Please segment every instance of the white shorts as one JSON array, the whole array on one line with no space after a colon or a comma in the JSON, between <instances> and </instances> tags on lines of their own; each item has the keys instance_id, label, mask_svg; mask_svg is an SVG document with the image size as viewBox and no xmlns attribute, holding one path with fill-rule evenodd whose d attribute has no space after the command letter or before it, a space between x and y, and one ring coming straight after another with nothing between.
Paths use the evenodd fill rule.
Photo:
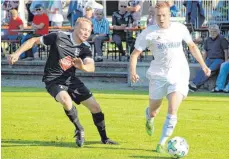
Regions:
<instances>
[{"instance_id":1,"label":"white shorts","mask_svg":"<svg viewBox=\"0 0 229 159\"><path fill-rule=\"evenodd\" d=\"M171 83L167 81L155 79L156 80L150 80L149 83L149 95L150 99L156 99L154 100L161 99L169 94L173 92L179 92L185 97L183 98L187 97L188 91L189 91L188 84L189 83L183 84L185 83Z\"/></svg>"}]
</instances>

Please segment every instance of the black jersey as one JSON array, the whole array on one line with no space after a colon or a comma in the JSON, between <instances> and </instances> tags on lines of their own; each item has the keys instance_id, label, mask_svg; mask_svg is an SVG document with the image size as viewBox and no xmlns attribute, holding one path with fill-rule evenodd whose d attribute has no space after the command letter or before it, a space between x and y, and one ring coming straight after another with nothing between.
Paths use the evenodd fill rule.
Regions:
<instances>
[{"instance_id":1,"label":"black jersey","mask_svg":"<svg viewBox=\"0 0 229 159\"><path fill-rule=\"evenodd\" d=\"M92 53L90 48L90 44L87 42L81 43L80 45L76 45L74 41L72 35L73 37L72 32L64 32L60 31L55 33L51 33L40 38L40 42L45 45L50 45L50 49L48 59L47 59L44 71L43 82L60 81L65 81L69 79L69 77L75 77L75 72L76 68L72 65L72 59L76 57L80 58L83 60L87 57L92 57Z\"/></svg>"}]
</instances>

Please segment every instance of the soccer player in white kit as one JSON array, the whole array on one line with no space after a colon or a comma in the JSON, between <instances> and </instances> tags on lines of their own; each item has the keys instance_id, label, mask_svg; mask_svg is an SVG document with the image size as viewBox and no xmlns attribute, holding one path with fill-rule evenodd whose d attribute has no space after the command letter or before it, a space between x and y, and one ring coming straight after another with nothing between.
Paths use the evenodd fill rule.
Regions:
<instances>
[{"instance_id":1,"label":"soccer player in white kit","mask_svg":"<svg viewBox=\"0 0 229 159\"><path fill-rule=\"evenodd\" d=\"M190 34L185 25L177 22L170 22L170 8L168 2L159 2L155 5L156 11L156 25L152 25L146 28L137 38L135 45L135 49L131 55L130 62L130 77L132 82L136 82L140 79L136 72L137 59L141 52L147 48L148 48L152 51L154 58L151 63L146 75L149 80L149 107L146 108L146 129L147 133L151 136L154 131L154 119L158 113L163 97L166 96L168 100L168 112L163 128L161 137L156 149L157 152L163 152L163 148L165 144L167 139L171 136L173 132L177 122L177 114L178 108L184 98L187 96L189 88L188 89L189 79L190 74L189 67L183 50L182 43L182 39L186 42L192 54L200 64L203 70L207 76L210 76L211 71L206 65L199 50L192 40Z\"/></svg>"}]
</instances>

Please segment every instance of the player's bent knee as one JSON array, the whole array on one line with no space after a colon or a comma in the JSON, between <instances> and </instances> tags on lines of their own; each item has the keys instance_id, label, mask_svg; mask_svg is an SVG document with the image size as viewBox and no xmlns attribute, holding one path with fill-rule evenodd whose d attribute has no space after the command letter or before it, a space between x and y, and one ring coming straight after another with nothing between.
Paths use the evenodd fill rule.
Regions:
<instances>
[{"instance_id":1,"label":"player's bent knee","mask_svg":"<svg viewBox=\"0 0 229 159\"><path fill-rule=\"evenodd\" d=\"M96 102L95 101L92 105L92 111L95 112L100 112L101 110L100 105Z\"/></svg>"},{"instance_id":2,"label":"player's bent knee","mask_svg":"<svg viewBox=\"0 0 229 159\"><path fill-rule=\"evenodd\" d=\"M88 107L92 113L97 113L101 111L101 109L99 104L96 100L92 100L87 104L88 106Z\"/></svg>"},{"instance_id":3,"label":"player's bent knee","mask_svg":"<svg viewBox=\"0 0 229 159\"><path fill-rule=\"evenodd\" d=\"M62 104L65 108L67 108L71 109L72 105L72 101L69 95L65 94L58 94L56 98L56 100Z\"/></svg>"}]
</instances>

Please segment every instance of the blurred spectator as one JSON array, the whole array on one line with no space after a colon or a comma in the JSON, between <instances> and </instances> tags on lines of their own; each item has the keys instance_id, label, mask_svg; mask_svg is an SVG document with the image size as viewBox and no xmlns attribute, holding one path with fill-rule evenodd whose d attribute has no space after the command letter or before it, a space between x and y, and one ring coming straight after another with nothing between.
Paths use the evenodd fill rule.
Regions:
<instances>
[{"instance_id":1,"label":"blurred spectator","mask_svg":"<svg viewBox=\"0 0 229 159\"><path fill-rule=\"evenodd\" d=\"M28 14L27 21L27 25L31 25L33 20L34 15L32 13L30 10L31 4L32 4L32 0L30 0L26 3L26 7Z\"/></svg>"},{"instance_id":2,"label":"blurred spectator","mask_svg":"<svg viewBox=\"0 0 229 159\"><path fill-rule=\"evenodd\" d=\"M127 5L128 5L126 1L119 1L119 10L113 13L112 18L113 33L112 38L113 40L116 44L121 54L122 55L121 60L124 60L126 52L123 50L122 41L126 41L126 32L124 30L128 25L129 23L133 23L133 19L130 13L126 11L126 9Z\"/></svg>"},{"instance_id":3,"label":"blurred spectator","mask_svg":"<svg viewBox=\"0 0 229 159\"><path fill-rule=\"evenodd\" d=\"M141 14L142 14L143 4L145 0L130 0L129 2L128 0L128 5L129 5L126 9L126 11L130 12L132 15L133 20L134 18L134 26L140 26Z\"/></svg>"},{"instance_id":4,"label":"blurred spectator","mask_svg":"<svg viewBox=\"0 0 229 159\"><path fill-rule=\"evenodd\" d=\"M7 11L14 9L18 10L19 2L18 0L13 1L11 0L4 0L3 4L2 5L2 9L5 10L9 10Z\"/></svg>"},{"instance_id":5,"label":"blurred spectator","mask_svg":"<svg viewBox=\"0 0 229 159\"><path fill-rule=\"evenodd\" d=\"M68 19L72 27L75 25L75 22L78 18L83 16L82 7L82 5L77 3L79 2L77 1L71 1L69 5L67 16Z\"/></svg>"},{"instance_id":6,"label":"blurred spectator","mask_svg":"<svg viewBox=\"0 0 229 159\"><path fill-rule=\"evenodd\" d=\"M173 0L169 0L168 2L170 6L171 17L177 17L178 15L179 10L178 9L174 3L174 1Z\"/></svg>"},{"instance_id":7,"label":"blurred spectator","mask_svg":"<svg viewBox=\"0 0 229 159\"><path fill-rule=\"evenodd\" d=\"M4 26L9 24L9 19L7 19L11 17L6 15L8 14L8 11L2 9L2 10L1 11L1 26ZM8 31L5 29L1 29L1 40L7 40L8 38ZM1 6L3 9L3 4L1 4Z\"/></svg>"},{"instance_id":8,"label":"blurred spectator","mask_svg":"<svg viewBox=\"0 0 229 159\"><path fill-rule=\"evenodd\" d=\"M93 33L89 38L88 40L90 41L91 39L94 43L95 47L96 58L95 59L96 62L101 62L103 61L103 57L102 46L104 41L109 40L109 24L108 20L104 17L103 10L99 9L95 10L95 16L92 20L93 26Z\"/></svg>"},{"instance_id":9,"label":"blurred spectator","mask_svg":"<svg viewBox=\"0 0 229 159\"><path fill-rule=\"evenodd\" d=\"M36 13L33 20L32 24L32 28L35 29L35 34L38 35L44 35L49 33L49 27L48 22L49 20L44 8L43 7L42 5L38 4L35 7L35 11L36 9L35 13Z\"/></svg>"},{"instance_id":10,"label":"blurred spectator","mask_svg":"<svg viewBox=\"0 0 229 159\"><path fill-rule=\"evenodd\" d=\"M44 0L46 1L42 0L32 0L31 7L30 5L30 10L34 16L35 15L37 14L35 6L38 5L42 5L43 11L45 13L48 15L49 6L53 3L53 0ZM49 25L51 25L51 21L49 21Z\"/></svg>"},{"instance_id":11,"label":"blurred spectator","mask_svg":"<svg viewBox=\"0 0 229 159\"><path fill-rule=\"evenodd\" d=\"M40 5L42 5L42 7L45 13L46 13L47 8L49 7L50 1L44 0L32 0L32 2L30 6L30 12L34 14L34 15L38 14L36 13L36 9L35 6Z\"/></svg>"},{"instance_id":12,"label":"blurred spectator","mask_svg":"<svg viewBox=\"0 0 229 159\"><path fill-rule=\"evenodd\" d=\"M18 29L23 29L23 23L21 19L18 15L18 14L17 10L13 9L11 10L10 11L10 16L11 16L9 24L8 34L9 36L8 35L9 40L16 40L18 37L18 32L14 31L11 30Z\"/></svg>"},{"instance_id":13,"label":"blurred spectator","mask_svg":"<svg viewBox=\"0 0 229 159\"><path fill-rule=\"evenodd\" d=\"M227 61L221 64L220 71L216 81L216 87L211 91L214 92L222 92L229 93L229 81L227 82L227 78L229 74L229 56L227 60ZM227 84L225 87L226 81L227 83Z\"/></svg>"},{"instance_id":14,"label":"blurred spectator","mask_svg":"<svg viewBox=\"0 0 229 159\"><path fill-rule=\"evenodd\" d=\"M186 22L189 23L190 23L197 27L197 28L201 27L205 19L205 15L204 10L202 6L202 1L200 0L196 1L184 1L184 4L183 4L186 8Z\"/></svg>"},{"instance_id":15,"label":"blurred spectator","mask_svg":"<svg viewBox=\"0 0 229 159\"><path fill-rule=\"evenodd\" d=\"M94 14L94 11L97 9L103 9L103 6L95 1L96 0L85 0L87 1L85 5L84 4L84 8L89 7L90 7L94 10L92 10ZM83 17L85 15L85 11L87 10L83 9Z\"/></svg>"},{"instance_id":16,"label":"blurred spectator","mask_svg":"<svg viewBox=\"0 0 229 159\"><path fill-rule=\"evenodd\" d=\"M85 13L84 17L89 18L87 19L92 20L93 16L93 11L92 7L88 6L86 7L85 8Z\"/></svg>"},{"instance_id":17,"label":"blurred spectator","mask_svg":"<svg viewBox=\"0 0 229 159\"><path fill-rule=\"evenodd\" d=\"M10 16L10 15L9 11L13 9L18 10L19 2L19 1L4 0L1 5L2 12L3 10L6 12L3 12L4 18L3 25L7 25L9 24Z\"/></svg>"},{"instance_id":18,"label":"blurred spectator","mask_svg":"<svg viewBox=\"0 0 229 159\"><path fill-rule=\"evenodd\" d=\"M228 21L229 9L229 5L228 7L229 1L222 0L224 1L219 0L217 1L212 1L213 5L214 5L213 8L214 8L211 16L212 16L211 22L209 23L214 23L216 21ZM215 2L215 6L214 4L213 2Z\"/></svg>"},{"instance_id":19,"label":"blurred spectator","mask_svg":"<svg viewBox=\"0 0 229 159\"><path fill-rule=\"evenodd\" d=\"M72 27L75 25L75 21L79 18L77 17L81 17L85 15L85 11L87 11L83 8L88 7L90 7L94 9L103 9L103 6L100 4L96 2L94 1L96 0L75 0L70 2L68 10L67 17Z\"/></svg>"},{"instance_id":20,"label":"blurred spectator","mask_svg":"<svg viewBox=\"0 0 229 159\"><path fill-rule=\"evenodd\" d=\"M34 8L35 9L34 16L32 24L32 29L36 30L35 31L35 34L28 34L22 38L21 43L23 43L29 39L35 36L39 36L43 35L48 34L49 30L49 20L47 14L46 15L45 10L41 4L37 4ZM36 58L37 56L37 46L36 46L31 49L33 50L30 50L22 54L21 55L20 57L21 59L26 58L25 60L33 60L35 55Z\"/></svg>"},{"instance_id":21,"label":"blurred spectator","mask_svg":"<svg viewBox=\"0 0 229 159\"><path fill-rule=\"evenodd\" d=\"M147 26L154 25L156 24L155 15L156 17L155 12L155 7L154 6L150 6L149 9L149 14L147 18Z\"/></svg>"},{"instance_id":22,"label":"blurred spectator","mask_svg":"<svg viewBox=\"0 0 229 159\"><path fill-rule=\"evenodd\" d=\"M49 19L51 22L51 26L54 26L61 27L64 20L63 15L62 7L62 3L61 0L56 0L51 3L50 4L48 12L49 14Z\"/></svg>"},{"instance_id":23,"label":"blurred spectator","mask_svg":"<svg viewBox=\"0 0 229 159\"><path fill-rule=\"evenodd\" d=\"M220 36L220 31L218 25L210 25L209 28L210 37L205 41L204 46L204 57L206 65L210 68L212 72L215 72L219 70L221 64L225 61L228 50L228 42L221 34ZM190 82L189 87L191 91L196 91L200 86L204 84L204 82L208 80L209 77L205 76L203 71L201 70L199 70L196 75L194 79Z\"/></svg>"}]
</instances>

